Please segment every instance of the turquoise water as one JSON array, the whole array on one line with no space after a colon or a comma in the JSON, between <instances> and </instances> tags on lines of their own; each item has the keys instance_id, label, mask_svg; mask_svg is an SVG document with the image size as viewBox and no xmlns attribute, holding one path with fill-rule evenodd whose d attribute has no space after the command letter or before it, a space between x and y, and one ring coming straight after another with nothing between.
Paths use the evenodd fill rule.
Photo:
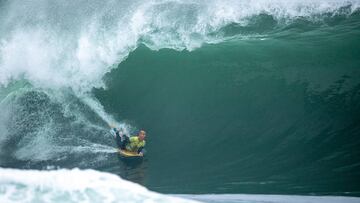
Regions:
<instances>
[{"instance_id":1,"label":"turquoise water","mask_svg":"<svg viewBox=\"0 0 360 203\"><path fill-rule=\"evenodd\" d=\"M221 1L159 1L109 2L102 4L91 2L85 5L82 1L67 3L30 2L20 6L20 2L3 1L0 8L5 11L1 15L0 42L0 96L2 113L0 117L0 166L23 169L89 168L112 173L141 184L154 191L175 194L243 193L256 194L341 195L359 196L360 158L360 15L357 1L310 1L289 3L280 1L241 2ZM144 128L147 132L147 156L143 162L127 162L119 159L114 149L115 143L109 132L108 124L123 125L131 135Z\"/></svg>"}]
</instances>

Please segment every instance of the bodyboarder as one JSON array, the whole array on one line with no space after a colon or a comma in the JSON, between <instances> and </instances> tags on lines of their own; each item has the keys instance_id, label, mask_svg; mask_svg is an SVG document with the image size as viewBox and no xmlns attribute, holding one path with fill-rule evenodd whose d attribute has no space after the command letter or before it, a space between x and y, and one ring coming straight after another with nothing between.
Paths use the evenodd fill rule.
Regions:
<instances>
[{"instance_id":1,"label":"bodyboarder","mask_svg":"<svg viewBox=\"0 0 360 203\"><path fill-rule=\"evenodd\" d=\"M116 128L112 128L115 132L115 139L118 146L121 150L126 150L131 152L135 152L142 156L144 155L144 148L146 143L145 140L146 136L146 132L144 130L140 130L136 136L131 136L130 138L126 135L124 134Z\"/></svg>"}]
</instances>

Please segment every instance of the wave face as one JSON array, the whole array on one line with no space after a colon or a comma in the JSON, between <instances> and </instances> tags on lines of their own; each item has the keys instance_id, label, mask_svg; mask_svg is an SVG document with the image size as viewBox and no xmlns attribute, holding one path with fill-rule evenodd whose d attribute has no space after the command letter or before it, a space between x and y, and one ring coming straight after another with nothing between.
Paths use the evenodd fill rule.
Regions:
<instances>
[{"instance_id":1,"label":"wave face","mask_svg":"<svg viewBox=\"0 0 360 203\"><path fill-rule=\"evenodd\" d=\"M233 1L229 0L193 1L188 0L130 1L34 1L0 1L0 166L24 169L90 168L117 174L124 178L143 184L153 190L170 193L259 193L359 195L360 185L356 180L360 178L360 141L358 137L360 133L360 38L360 1L326 0L287 1L281 0ZM109 132L109 125L122 125L130 135L142 127L148 131L147 157L142 163L124 162L118 159L113 139Z\"/></svg>"}]
</instances>

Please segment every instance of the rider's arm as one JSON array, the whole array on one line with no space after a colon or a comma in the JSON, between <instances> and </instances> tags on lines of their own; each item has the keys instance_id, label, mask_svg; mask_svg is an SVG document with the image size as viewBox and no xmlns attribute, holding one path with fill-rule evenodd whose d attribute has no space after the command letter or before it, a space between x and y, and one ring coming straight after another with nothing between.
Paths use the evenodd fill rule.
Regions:
<instances>
[{"instance_id":1,"label":"rider's arm","mask_svg":"<svg viewBox=\"0 0 360 203\"><path fill-rule=\"evenodd\" d=\"M143 146L139 148L137 152L138 154L141 153L143 152L141 151L145 148Z\"/></svg>"},{"instance_id":2,"label":"rider's arm","mask_svg":"<svg viewBox=\"0 0 360 203\"><path fill-rule=\"evenodd\" d=\"M115 131L115 139L118 146L119 147L121 147L122 143L121 136L120 138L119 131Z\"/></svg>"}]
</instances>

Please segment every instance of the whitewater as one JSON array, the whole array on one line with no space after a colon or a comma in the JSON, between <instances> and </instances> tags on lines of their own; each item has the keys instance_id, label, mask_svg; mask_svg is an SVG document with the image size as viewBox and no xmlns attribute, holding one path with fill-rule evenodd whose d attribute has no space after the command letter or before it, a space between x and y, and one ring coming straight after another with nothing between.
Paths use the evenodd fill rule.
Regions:
<instances>
[{"instance_id":1,"label":"whitewater","mask_svg":"<svg viewBox=\"0 0 360 203\"><path fill-rule=\"evenodd\" d=\"M345 14L349 14L357 10L359 6L359 1L340 1L332 0L310 1L272 1L264 0L262 1L212 1L208 2L200 1L138 1L126 2L108 1L104 3L100 2L75 1L71 2L64 1L52 2L44 1L36 2L6 1L2 3L1 26L1 62L0 83L5 86L14 80L25 79L35 86L39 86L43 88L70 88L78 94L90 91L91 88L104 86L102 79L104 75L122 61L140 44L144 44L154 50L165 48L180 50L186 49L190 51L199 47L205 43L217 43L224 41L227 37L215 34L222 28L234 23L244 26L250 21L251 17L261 14L270 15L278 21L286 23L297 18L308 18L312 20L321 20L322 15L341 13L340 8L346 7Z\"/></svg>"},{"instance_id":2,"label":"whitewater","mask_svg":"<svg viewBox=\"0 0 360 203\"><path fill-rule=\"evenodd\" d=\"M152 192L141 186L121 179L117 176L92 170L84 170L82 171L78 169L68 170L63 169L55 171L28 171L9 169L0 169L0 200L5 203L16 202L111 202L177 202L181 203L183 202L196 203L190 199L200 200L206 202L300 202L359 202L358 198L346 197L317 197L266 195L175 195L177 196L164 195Z\"/></svg>"}]
</instances>

